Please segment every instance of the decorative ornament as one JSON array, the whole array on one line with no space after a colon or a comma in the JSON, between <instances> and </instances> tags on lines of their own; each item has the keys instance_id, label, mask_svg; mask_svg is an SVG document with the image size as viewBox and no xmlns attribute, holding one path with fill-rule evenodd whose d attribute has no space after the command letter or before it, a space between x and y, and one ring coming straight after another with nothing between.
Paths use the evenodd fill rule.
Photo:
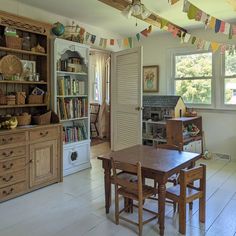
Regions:
<instances>
[{"instance_id":1,"label":"decorative ornament","mask_svg":"<svg viewBox=\"0 0 236 236\"><path fill-rule=\"evenodd\" d=\"M59 36L63 35L65 31L65 28L63 24L59 22L55 22L57 23L54 23L51 30L54 35Z\"/></svg>"}]
</instances>

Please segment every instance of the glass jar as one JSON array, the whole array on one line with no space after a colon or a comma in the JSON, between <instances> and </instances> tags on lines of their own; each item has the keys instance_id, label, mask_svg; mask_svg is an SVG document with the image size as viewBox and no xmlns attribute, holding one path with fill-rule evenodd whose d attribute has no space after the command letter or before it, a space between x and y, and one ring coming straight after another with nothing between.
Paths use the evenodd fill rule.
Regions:
<instances>
[{"instance_id":1,"label":"glass jar","mask_svg":"<svg viewBox=\"0 0 236 236\"><path fill-rule=\"evenodd\" d=\"M30 51L31 49L30 37L28 36L24 36L23 38L22 45L22 49L25 50Z\"/></svg>"}]
</instances>

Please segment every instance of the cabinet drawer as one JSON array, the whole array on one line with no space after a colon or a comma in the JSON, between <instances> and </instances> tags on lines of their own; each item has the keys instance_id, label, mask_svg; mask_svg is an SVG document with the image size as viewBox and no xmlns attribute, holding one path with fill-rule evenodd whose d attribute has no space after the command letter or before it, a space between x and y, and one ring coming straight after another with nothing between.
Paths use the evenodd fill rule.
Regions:
<instances>
[{"instance_id":1,"label":"cabinet drawer","mask_svg":"<svg viewBox=\"0 0 236 236\"><path fill-rule=\"evenodd\" d=\"M26 154L26 147L24 146L20 146L22 147L10 148L0 150L0 159L6 158L4 159L11 158L21 156L27 155Z\"/></svg>"},{"instance_id":2,"label":"cabinet drawer","mask_svg":"<svg viewBox=\"0 0 236 236\"><path fill-rule=\"evenodd\" d=\"M19 171L3 175L0 176L0 188L2 187L11 185L17 182L19 182L25 180L26 176L26 171L25 169L20 171Z\"/></svg>"},{"instance_id":3,"label":"cabinet drawer","mask_svg":"<svg viewBox=\"0 0 236 236\"><path fill-rule=\"evenodd\" d=\"M58 129L56 128L50 128L46 129L31 131L30 134L30 141L40 140L40 141L44 139L54 139L58 137Z\"/></svg>"},{"instance_id":4,"label":"cabinet drawer","mask_svg":"<svg viewBox=\"0 0 236 236\"><path fill-rule=\"evenodd\" d=\"M22 182L20 183L19 183L5 187L0 189L0 200L3 200L14 196L21 193L25 192L27 188L26 182Z\"/></svg>"},{"instance_id":5,"label":"cabinet drawer","mask_svg":"<svg viewBox=\"0 0 236 236\"><path fill-rule=\"evenodd\" d=\"M0 163L0 173L12 172L23 169L24 167L25 169L25 165L26 161L25 158L22 158L14 160L2 161Z\"/></svg>"},{"instance_id":6,"label":"cabinet drawer","mask_svg":"<svg viewBox=\"0 0 236 236\"><path fill-rule=\"evenodd\" d=\"M17 143L23 142L26 141L26 134L24 132L20 132L20 133L9 134L5 135L0 135L0 145L12 144Z\"/></svg>"}]
</instances>

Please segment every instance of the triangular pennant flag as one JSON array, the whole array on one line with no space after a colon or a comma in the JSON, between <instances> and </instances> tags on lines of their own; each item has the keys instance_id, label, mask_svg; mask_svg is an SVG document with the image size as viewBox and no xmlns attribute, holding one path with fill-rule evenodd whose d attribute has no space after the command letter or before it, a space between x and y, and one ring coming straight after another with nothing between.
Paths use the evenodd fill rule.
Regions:
<instances>
[{"instance_id":1,"label":"triangular pennant flag","mask_svg":"<svg viewBox=\"0 0 236 236\"><path fill-rule=\"evenodd\" d=\"M226 22L222 21L221 22L220 30L219 30L222 34L225 30L225 23Z\"/></svg>"},{"instance_id":2,"label":"triangular pennant flag","mask_svg":"<svg viewBox=\"0 0 236 236\"><path fill-rule=\"evenodd\" d=\"M198 21L202 20L201 19L202 14L203 12L199 9L198 8L197 13L195 17L195 20Z\"/></svg>"},{"instance_id":3,"label":"triangular pennant flag","mask_svg":"<svg viewBox=\"0 0 236 236\"><path fill-rule=\"evenodd\" d=\"M161 26L160 27L161 29L168 25L169 22L167 20L163 19L161 19L160 22Z\"/></svg>"},{"instance_id":4,"label":"triangular pennant flag","mask_svg":"<svg viewBox=\"0 0 236 236\"><path fill-rule=\"evenodd\" d=\"M82 36L84 35L85 31L85 29L84 28L80 28L79 34Z\"/></svg>"},{"instance_id":5,"label":"triangular pennant flag","mask_svg":"<svg viewBox=\"0 0 236 236\"><path fill-rule=\"evenodd\" d=\"M132 37L129 37L128 39L130 48L134 47L133 46L133 41Z\"/></svg>"},{"instance_id":6,"label":"triangular pennant flag","mask_svg":"<svg viewBox=\"0 0 236 236\"><path fill-rule=\"evenodd\" d=\"M229 35L230 29L230 24L226 22L225 25L225 29L223 33L227 35Z\"/></svg>"},{"instance_id":7,"label":"triangular pennant flag","mask_svg":"<svg viewBox=\"0 0 236 236\"><path fill-rule=\"evenodd\" d=\"M175 26L173 26L173 25L169 23L168 26L168 31L172 33L173 31L174 33Z\"/></svg>"},{"instance_id":8,"label":"triangular pennant flag","mask_svg":"<svg viewBox=\"0 0 236 236\"><path fill-rule=\"evenodd\" d=\"M187 43L188 43L191 37L191 35L187 33L186 33L184 38L184 42Z\"/></svg>"},{"instance_id":9,"label":"triangular pennant flag","mask_svg":"<svg viewBox=\"0 0 236 236\"><path fill-rule=\"evenodd\" d=\"M211 44L212 52L215 53L219 48L220 44L216 42L211 42Z\"/></svg>"},{"instance_id":10,"label":"triangular pennant flag","mask_svg":"<svg viewBox=\"0 0 236 236\"><path fill-rule=\"evenodd\" d=\"M177 3L177 2L181 0L171 0L170 3L171 1L171 5L173 5Z\"/></svg>"},{"instance_id":11,"label":"triangular pennant flag","mask_svg":"<svg viewBox=\"0 0 236 236\"><path fill-rule=\"evenodd\" d=\"M232 39L232 25L230 25L229 35L229 39Z\"/></svg>"},{"instance_id":12,"label":"triangular pennant flag","mask_svg":"<svg viewBox=\"0 0 236 236\"><path fill-rule=\"evenodd\" d=\"M221 45L221 46L220 50L221 48L220 52L221 54L225 54L226 49L226 45Z\"/></svg>"},{"instance_id":13,"label":"triangular pennant flag","mask_svg":"<svg viewBox=\"0 0 236 236\"><path fill-rule=\"evenodd\" d=\"M195 42L197 38L194 36L193 35L191 43L194 44L195 44Z\"/></svg>"},{"instance_id":14,"label":"triangular pennant flag","mask_svg":"<svg viewBox=\"0 0 236 236\"><path fill-rule=\"evenodd\" d=\"M210 42L209 41L205 41L204 50L207 50L208 51L210 47Z\"/></svg>"},{"instance_id":15,"label":"triangular pennant flag","mask_svg":"<svg viewBox=\"0 0 236 236\"><path fill-rule=\"evenodd\" d=\"M234 25L236 24L232 25L232 34L233 36L236 35L236 25Z\"/></svg>"},{"instance_id":16,"label":"triangular pennant flag","mask_svg":"<svg viewBox=\"0 0 236 236\"><path fill-rule=\"evenodd\" d=\"M128 38L124 38L123 41L124 46L127 47L129 46L129 42Z\"/></svg>"},{"instance_id":17,"label":"triangular pennant flag","mask_svg":"<svg viewBox=\"0 0 236 236\"><path fill-rule=\"evenodd\" d=\"M115 40L114 39L110 39L110 45L113 46L114 46Z\"/></svg>"},{"instance_id":18,"label":"triangular pennant flag","mask_svg":"<svg viewBox=\"0 0 236 236\"><path fill-rule=\"evenodd\" d=\"M136 35L137 40L140 41L140 34L138 32Z\"/></svg>"},{"instance_id":19,"label":"triangular pennant flag","mask_svg":"<svg viewBox=\"0 0 236 236\"><path fill-rule=\"evenodd\" d=\"M184 38L186 34L186 32L182 31L181 30L181 35L180 39L181 43L184 43Z\"/></svg>"},{"instance_id":20,"label":"triangular pennant flag","mask_svg":"<svg viewBox=\"0 0 236 236\"><path fill-rule=\"evenodd\" d=\"M205 42L205 40L199 39L198 40L196 45L198 50L199 48L200 50L204 48Z\"/></svg>"},{"instance_id":21,"label":"triangular pennant flag","mask_svg":"<svg viewBox=\"0 0 236 236\"><path fill-rule=\"evenodd\" d=\"M90 40L92 44L94 44L96 39L96 35L92 35Z\"/></svg>"},{"instance_id":22,"label":"triangular pennant flag","mask_svg":"<svg viewBox=\"0 0 236 236\"><path fill-rule=\"evenodd\" d=\"M207 24L207 23L209 16L204 12L202 12L201 19L199 20L205 24Z\"/></svg>"},{"instance_id":23,"label":"triangular pennant flag","mask_svg":"<svg viewBox=\"0 0 236 236\"><path fill-rule=\"evenodd\" d=\"M191 3L186 0L184 0L183 8L183 12L187 13L189 10L190 4Z\"/></svg>"},{"instance_id":24,"label":"triangular pennant flag","mask_svg":"<svg viewBox=\"0 0 236 236\"><path fill-rule=\"evenodd\" d=\"M179 29L175 27L172 33L175 38L178 34L179 32Z\"/></svg>"},{"instance_id":25,"label":"triangular pennant flag","mask_svg":"<svg viewBox=\"0 0 236 236\"><path fill-rule=\"evenodd\" d=\"M152 31L152 26L151 24L148 28L147 32L150 34Z\"/></svg>"},{"instance_id":26,"label":"triangular pennant flag","mask_svg":"<svg viewBox=\"0 0 236 236\"><path fill-rule=\"evenodd\" d=\"M117 39L117 43L119 47L120 49L122 45L122 40L121 39Z\"/></svg>"},{"instance_id":27,"label":"triangular pennant flag","mask_svg":"<svg viewBox=\"0 0 236 236\"><path fill-rule=\"evenodd\" d=\"M197 14L197 12L199 9L192 4L190 3L189 9L187 14L189 19L195 19L195 18Z\"/></svg>"},{"instance_id":28,"label":"triangular pennant flag","mask_svg":"<svg viewBox=\"0 0 236 236\"><path fill-rule=\"evenodd\" d=\"M215 33L218 33L220 30L221 24L221 20L217 19L216 18L215 25Z\"/></svg>"},{"instance_id":29,"label":"triangular pennant flag","mask_svg":"<svg viewBox=\"0 0 236 236\"><path fill-rule=\"evenodd\" d=\"M210 29L214 29L215 28L216 18L215 17L211 17L209 22L208 26Z\"/></svg>"},{"instance_id":30,"label":"triangular pennant flag","mask_svg":"<svg viewBox=\"0 0 236 236\"><path fill-rule=\"evenodd\" d=\"M148 36L148 30L146 29L145 28L142 32L141 30L141 34L146 37Z\"/></svg>"},{"instance_id":31,"label":"triangular pennant flag","mask_svg":"<svg viewBox=\"0 0 236 236\"><path fill-rule=\"evenodd\" d=\"M86 32L85 37L85 42L88 42L90 35L90 33Z\"/></svg>"}]
</instances>

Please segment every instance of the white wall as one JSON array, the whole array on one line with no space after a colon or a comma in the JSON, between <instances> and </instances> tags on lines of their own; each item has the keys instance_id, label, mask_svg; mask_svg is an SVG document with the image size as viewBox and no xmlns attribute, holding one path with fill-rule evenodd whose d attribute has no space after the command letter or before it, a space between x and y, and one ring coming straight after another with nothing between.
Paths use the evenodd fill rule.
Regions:
<instances>
[{"instance_id":1,"label":"white wall","mask_svg":"<svg viewBox=\"0 0 236 236\"><path fill-rule=\"evenodd\" d=\"M73 19L72 19L65 17L37 8L12 0L0 0L0 10L15 14L21 16L27 17L36 20L52 24L58 21L65 25L71 25ZM75 24L77 24L82 27L86 29L86 31L95 35L99 37L99 41L98 38L95 43L94 47L98 48L100 37L109 39L110 38L122 38L122 36L114 32L109 32L101 28L98 28L91 25L85 24L87 23L79 22L74 20ZM120 50L118 46L116 45L111 47L107 46L106 50L116 51ZM45 1L46 4L46 0L42 0Z\"/></svg>"},{"instance_id":2,"label":"white wall","mask_svg":"<svg viewBox=\"0 0 236 236\"><path fill-rule=\"evenodd\" d=\"M217 153L222 153L231 155L232 159L236 160L236 110L232 111L224 111L217 109L211 110L198 110L198 114L203 116L203 128L205 132L206 142L207 149L212 152ZM169 52L172 50L184 48L194 48L196 47L188 44L181 44L179 39L174 37L169 33L159 33L161 34L154 35L142 40L140 44L143 46L144 57L143 60L143 65L159 65L160 73L160 92L157 94L170 94L170 75L169 71L171 70ZM216 34L212 32L203 30L194 30L190 32L190 33L203 39L211 41L223 42L227 41L232 44L235 44L235 39L229 41L225 36L220 33ZM219 101L220 94L215 94L217 102L216 106L219 108L220 104ZM214 80L220 80L220 75L216 74ZM220 66L220 62L218 61L216 66Z\"/></svg>"}]
</instances>

